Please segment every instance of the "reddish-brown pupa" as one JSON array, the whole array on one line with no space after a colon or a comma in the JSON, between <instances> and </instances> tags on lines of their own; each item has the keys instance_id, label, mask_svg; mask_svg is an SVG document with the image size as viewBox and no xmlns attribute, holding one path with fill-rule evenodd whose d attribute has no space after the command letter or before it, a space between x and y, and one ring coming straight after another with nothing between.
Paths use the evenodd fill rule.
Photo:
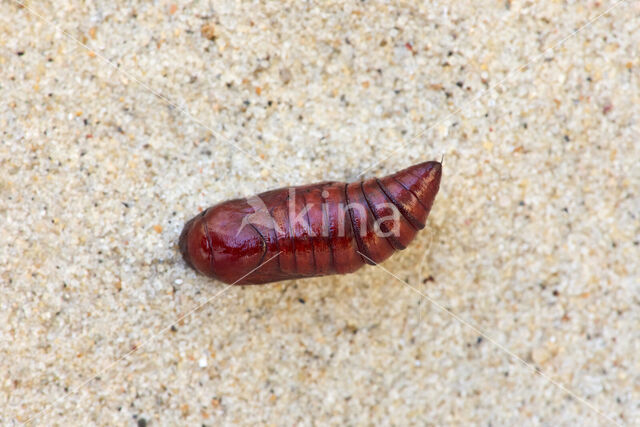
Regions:
<instances>
[{"instance_id":1,"label":"reddish-brown pupa","mask_svg":"<svg viewBox=\"0 0 640 427\"><path fill-rule=\"evenodd\" d=\"M247 199L234 199L212 206L186 223L180 237L179 245L185 261L199 272L227 283L239 284L258 284L300 278L353 272L366 263L371 264L382 262L397 250L404 249L424 226L439 187L441 176L441 164L437 162L424 162L379 179L375 178L353 183L325 182L310 185L272 190Z\"/></svg>"}]
</instances>

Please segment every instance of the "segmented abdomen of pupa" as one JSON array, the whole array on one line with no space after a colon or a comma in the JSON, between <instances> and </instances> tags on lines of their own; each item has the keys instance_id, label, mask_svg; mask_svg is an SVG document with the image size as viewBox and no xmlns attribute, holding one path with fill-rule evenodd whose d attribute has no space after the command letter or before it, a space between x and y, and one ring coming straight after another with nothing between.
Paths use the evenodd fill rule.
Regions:
<instances>
[{"instance_id":1,"label":"segmented abdomen of pupa","mask_svg":"<svg viewBox=\"0 0 640 427\"><path fill-rule=\"evenodd\" d=\"M242 284L258 284L292 279L354 272L365 264L376 264L385 260L396 251L406 248L425 224L438 190L441 176L441 164L437 162L424 162L384 177L350 183L330 182L273 190L245 199L230 200L211 207L187 223L180 238L180 248L187 263L202 273L227 283Z\"/></svg>"}]
</instances>

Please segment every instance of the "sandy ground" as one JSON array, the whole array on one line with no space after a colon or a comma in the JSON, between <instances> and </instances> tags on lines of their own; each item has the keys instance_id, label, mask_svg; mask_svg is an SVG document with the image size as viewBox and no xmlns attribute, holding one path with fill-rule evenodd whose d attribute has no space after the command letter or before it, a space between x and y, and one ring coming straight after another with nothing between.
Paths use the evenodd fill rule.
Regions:
<instances>
[{"instance_id":1,"label":"sandy ground","mask_svg":"<svg viewBox=\"0 0 640 427\"><path fill-rule=\"evenodd\" d=\"M8 0L0 3L0 413L1 424L68 425L305 425L454 424L595 425L640 423L640 5L638 1L565 2L551 1L408 2L292 3L68 1L29 1L25 7ZM180 259L176 242L184 222L209 204L282 186L384 174L445 155L443 183L428 224L411 246L378 267L367 267L352 275L232 288L197 275Z\"/></svg>"}]
</instances>

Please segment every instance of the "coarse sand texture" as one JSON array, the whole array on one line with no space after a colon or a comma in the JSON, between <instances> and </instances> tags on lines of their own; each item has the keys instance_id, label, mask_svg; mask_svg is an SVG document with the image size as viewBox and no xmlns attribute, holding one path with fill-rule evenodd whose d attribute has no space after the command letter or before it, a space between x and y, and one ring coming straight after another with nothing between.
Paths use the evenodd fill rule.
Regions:
<instances>
[{"instance_id":1,"label":"coarse sand texture","mask_svg":"<svg viewBox=\"0 0 640 427\"><path fill-rule=\"evenodd\" d=\"M0 425L101 425L156 426L191 425L640 425L640 2L631 0L575 1L286 2L5 0L0 3ZM184 223L211 205L281 187L327 181L354 182L444 157L442 181L426 225L407 248L376 266L369 265L354 273L252 286L230 286L196 273L183 261L178 242Z\"/></svg>"}]
</instances>

